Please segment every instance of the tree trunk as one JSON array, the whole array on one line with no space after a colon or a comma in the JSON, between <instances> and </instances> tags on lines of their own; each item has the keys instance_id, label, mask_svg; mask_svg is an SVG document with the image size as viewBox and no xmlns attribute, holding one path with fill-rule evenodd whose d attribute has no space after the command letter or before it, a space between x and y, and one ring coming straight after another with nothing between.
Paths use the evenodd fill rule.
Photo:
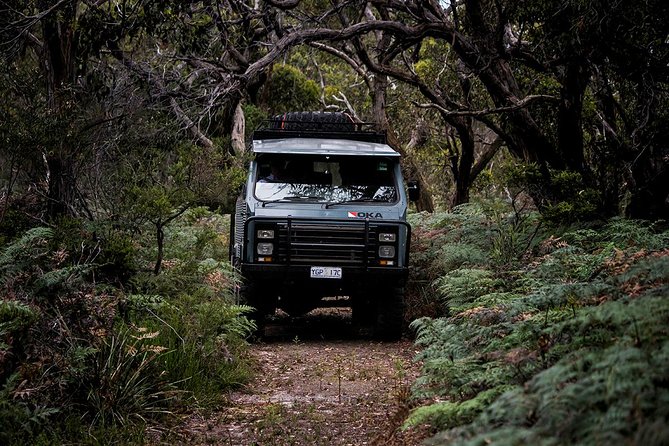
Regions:
<instances>
[{"instance_id":1,"label":"tree trunk","mask_svg":"<svg viewBox=\"0 0 669 446\"><path fill-rule=\"evenodd\" d=\"M414 161L401 144L392 130L387 116L385 100L388 83L387 76L379 74L374 76L372 84L372 105L373 121L379 125L381 129L386 131L389 145L399 152L403 158L403 172L406 178L411 181L417 181L421 191L420 198L416 203L416 207L418 211L434 212L434 205L432 197L427 188L427 182L424 176Z\"/></svg>"},{"instance_id":2,"label":"tree trunk","mask_svg":"<svg viewBox=\"0 0 669 446\"><path fill-rule=\"evenodd\" d=\"M561 87L561 99L558 109L558 150L565 161L567 169L583 174L584 181L588 180L585 169L584 146L582 119L583 98L590 74L584 66L577 62L572 62L567 65Z\"/></svg>"},{"instance_id":3,"label":"tree trunk","mask_svg":"<svg viewBox=\"0 0 669 446\"><path fill-rule=\"evenodd\" d=\"M504 29L497 26L502 17L494 17L498 10L492 0L465 0L467 18L470 23L474 39L469 48L459 44L453 47L468 68L476 73L496 106L501 107L515 106L523 97L523 92L519 86L509 62L503 53ZM542 180L532 193L536 205L541 208L551 203L554 198L551 188L551 179L550 168L563 170L566 166L557 149L543 132L527 108L519 108L506 114L506 132L513 143L509 145L511 153L526 163L537 164Z\"/></svg>"},{"instance_id":4,"label":"tree trunk","mask_svg":"<svg viewBox=\"0 0 669 446\"><path fill-rule=\"evenodd\" d=\"M595 145L597 151L592 168L594 180L601 195L601 214L605 217L610 217L620 214L622 189L621 185L625 183L623 169L623 158L625 152L629 152L629 148L625 145L619 136L619 131L617 121L616 103L613 91L608 80L602 73L598 71L596 79L597 85L594 89L598 103L597 108L602 112L600 116L603 136L603 140Z\"/></svg>"},{"instance_id":5,"label":"tree trunk","mask_svg":"<svg viewBox=\"0 0 669 446\"><path fill-rule=\"evenodd\" d=\"M468 203L470 198L469 192L474 178L472 176L472 169L474 162L475 143L473 130L470 121L467 125L459 125L457 129L460 142L460 154L457 166L457 174L455 178L455 190L452 196L451 203L451 208L461 204Z\"/></svg>"},{"instance_id":6,"label":"tree trunk","mask_svg":"<svg viewBox=\"0 0 669 446\"><path fill-rule=\"evenodd\" d=\"M73 204L75 200L75 196L76 188L72 162L68 159L60 156L49 156L46 161L48 172L47 216L51 222L62 216L73 214Z\"/></svg>"},{"instance_id":7,"label":"tree trunk","mask_svg":"<svg viewBox=\"0 0 669 446\"><path fill-rule=\"evenodd\" d=\"M164 224L160 219L155 223L156 227L157 254L156 262L154 268L154 274L157 275L160 273L164 254Z\"/></svg>"},{"instance_id":8,"label":"tree trunk","mask_svg":"<svg viewBox=\"0 0 669 446\"><path fill-rule=\"evenodd\" d=\"M245 139L245 117L240 100L236 107L233 116L231 135L231 142L232 148L236 157L240 157L246 150Z\"/></svg>"},{"instance_id":9,"label":"tree trunk","mask_svg":"<svg viewBox=\"0 0 669 446\"><path fill-rule=\"evenodd\" d=\"M76 75L75 62L77 52L75 35L76 23L76 13L78 2L74 1L64 5L57 14L50 14L43 18L42 23L43 42L42 68L46 81L46 93L47 106L53 115L61 117L62 122L67 122L70 118L66 107ZM74 149L64 134L59 136L61 141L59 147L46 147L47 182L48 188L47 219L53 221L64 215L73 213L76 187L76 179L72 153ZM43 10L47 10L51 2L41 1L37 4Z\"/></svg>"},{"instance_id":10,"label":"tree trunk","mask_svg":"<svg viewBox=\"0 0 669 446\"><path fill-rule=\"evenodd\" d=\"M626 209L627 215L633 218L652 219L669 219L669 170L667 160L669 160L669 148L666 142L669 138L669 130L664 126L657 127L650 124L642 124L635 129L637 145L626 154L628 158L628 189L631 193L630 201ZM656 92L646 86L639 86L636 115L642 117L659 113L658 108L660 104L655 96Z\"/></svg>"},{"instance_id":11,"label":"tree trunk","mask_svg":"<svg viewBox=\"0 0 669 446\"><path fill-rule=\"evenodd\" d=\"M648 148L649 154L637 160L632 168L632 175L634 182L630 202L626 209L626 214L632 218L655 220L660 219L669 220L669 171L666 167L666 159L669 155L669 149L655 148Z\"/></svg>"}]
</instances>

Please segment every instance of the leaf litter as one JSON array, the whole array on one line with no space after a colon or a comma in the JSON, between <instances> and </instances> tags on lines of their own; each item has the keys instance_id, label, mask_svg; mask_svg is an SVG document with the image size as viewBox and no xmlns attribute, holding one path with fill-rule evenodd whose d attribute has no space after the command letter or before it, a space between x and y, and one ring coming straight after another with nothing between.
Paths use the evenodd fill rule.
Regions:
<instances>
[{"instance_id":1,"label":"leaf litter","mask_svg":"<svg viewBox=\"0 0 669 446\"><path fill-rule=\"evenodd\" d=\"M413 360L418 350L411 341L384 343L361 339L350 339L329 335L324 339L310 328L303 341L298 336L252 345L249 352L258 367L254 380L242 390L233 392L228 397L229 404L221 410L206 414L193 414L178 428L180 441L190 445L416 445L430 433L417 429L401 432L400 427L411 409L410 388L420 371L420 364ZM314 326L322 325L317 320Z\"/></svg>"}]
</instances>

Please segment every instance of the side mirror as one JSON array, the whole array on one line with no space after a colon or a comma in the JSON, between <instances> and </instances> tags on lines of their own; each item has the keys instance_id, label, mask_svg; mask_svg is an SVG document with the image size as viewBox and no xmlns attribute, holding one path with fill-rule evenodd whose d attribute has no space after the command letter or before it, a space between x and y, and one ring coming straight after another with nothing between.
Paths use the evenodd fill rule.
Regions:
<instances>
[{"instance_id":1,"label":"side mirror","mask_svg":"<svg viewBox=\"0 0 669 446\"><path fill-rule=\"evenodd\" d=\"M416 181L408 181L407 185L409 200L414 202L419 200L420 196L420 187L418 182Z\"/></svg>"}]
</instances>

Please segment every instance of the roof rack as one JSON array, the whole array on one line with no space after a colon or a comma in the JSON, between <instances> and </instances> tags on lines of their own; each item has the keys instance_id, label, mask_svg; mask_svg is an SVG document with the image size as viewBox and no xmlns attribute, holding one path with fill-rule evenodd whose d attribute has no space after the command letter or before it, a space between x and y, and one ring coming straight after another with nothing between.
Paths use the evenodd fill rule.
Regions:
<instances>
[{"instance_id":1,"label":"roof rack","mask_svg":"<svg viewBox=\"0 0 669 446\"><path fill-rule=\"evenodd\" d=\"M253 131L252 140L259 140L280 139L295 138L312 138L335 139L340 139L374 143L386 144L387 140L385 132L364 132L356 131L352 132L340 131L288 130L264 129Z\"/></svg>"},{"instance_id":2,"label":"roof rack","mask_svg":"<svg viewBox=\"0 0 669 446\"><path fill-rule=\"evenodd\" d=\"M258 129L253 132L252 140L259 140L297 138L315 138L351 140L365 142L387 144L386 131L377 131L375 123L339 122L312 120L311 121L287 119L280 116L264 121Z\"/></svg>"}]
</instances>

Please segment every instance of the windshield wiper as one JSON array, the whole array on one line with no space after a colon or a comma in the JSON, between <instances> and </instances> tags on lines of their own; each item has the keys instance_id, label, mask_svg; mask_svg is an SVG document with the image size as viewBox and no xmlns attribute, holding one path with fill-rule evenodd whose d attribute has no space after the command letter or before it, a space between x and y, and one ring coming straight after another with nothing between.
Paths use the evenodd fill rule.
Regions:
<instances>
[{"instance_id":1,"label":"windshield wiper","mask_svg":"<svg viewBox=\"0 0 669 446\"><path fill-rule=\"evenodd\" d=\"M266 201L263 201L262 206L263 207L264 207L268 204L284 202L292 202L304 200L318 200L322 198L318 196L303 196L299 195L301 196L291 196L285 197L278 199Z\"/></svg>"},{"instance_id":2,"label":"windshield wiper","mask_svg":"<svg viewBox=\"0 0 669 446\"><path fill-rule=\"evenodd\" d=\"M381 198L367 197L362 197L362 198L343 200L334 202L330 202L325 205L325 208L329 208L332 206L343 204L355 203L362 202L387 202L387 200Z\"/></svg>"}]
</instances>

